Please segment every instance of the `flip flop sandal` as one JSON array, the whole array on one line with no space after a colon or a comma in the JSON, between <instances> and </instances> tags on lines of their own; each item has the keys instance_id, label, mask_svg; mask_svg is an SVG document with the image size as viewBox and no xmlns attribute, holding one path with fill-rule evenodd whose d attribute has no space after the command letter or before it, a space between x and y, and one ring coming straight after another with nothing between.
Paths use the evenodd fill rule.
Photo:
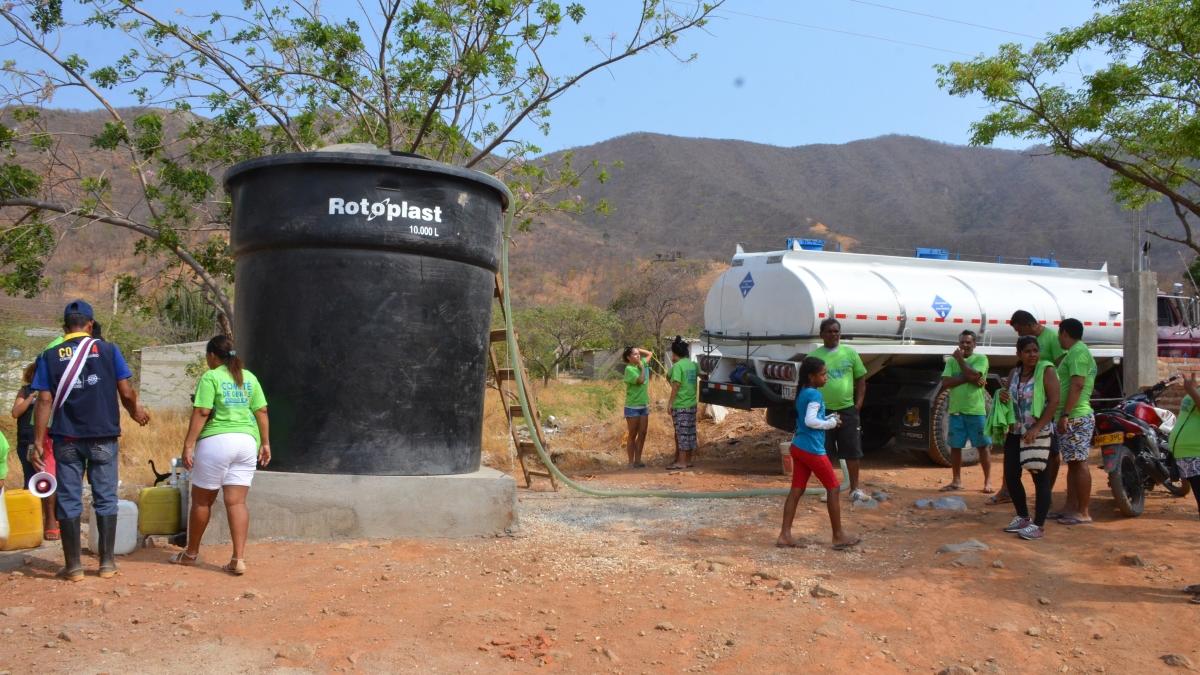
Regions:
<instances>
[{"instance_id":1,"label":"flip flop sandal","mask_svg":"<svg viewBox=\"0 0 1200 675\"><path fill-rule=\"evenodd\" d=\"M1062 512L1049 512L1046 517L1049 520L1059 520L1063 518L1066 514Z\"/></svg>"},{"instance_id":2,"label":"flip flop sandal","mask_svg":"<svg viewBox=\"0 0 1200 675\"><path fill-rule=\"evenodd\" d=\"M1082 520L1072 516L1063 517L1058 520L1059 524L1068 526L1089 525L1095 521L1089 520Z\"/></svg>"},{"instance_id":3,"label":"flip flop sandal","mask_svg":"<svg viewBox=\"0 0 1200 675\"><path fill-rule=\"evenodd\" d=\"M988 498L985 502L986 505L998 505L1012 503L1012 500L1010 496L997 493Z\"/></svg>"},{"instance_id":4,"label":"flip flop sandal","mask_svg":"<svg viewBox=\"0 0 1200 675\"><path fill-rule=\"evenodd\" d=\"M1200 584L1193 584L1184 588L1182 592L1195 595L1200 595Z\"/></svg>"},{"instance_id":5,"label":"flip flop sandal","mask_svg":"<svg viewBox=\"0 0 1200 675\"><path fill-rule=\"evenodd\" d=\"M246 571L246 567L244 559L231 559L229 563L222 567L223 570L229 573L237 576L244 575Z\"/></svg>"},{"instance_id":6,"label":"flip flop sandal","mask_svg":"<svg viewBox=\"0 0 1200 675\"><path fill-rule=\"evenodd\" d=\"M854 541L837 544L832 545L833 550L847 550L856 546L862 542L861 537L856 537Z\"/></svg>"},{"instance_id":7,"label":"flip flop sandal","mask_svg":"<svg viewBox=\"0 0 1200 675\"><path fill-rule=\"evenodd\" d=\"M683 470L687 467L679 465L670 465L664 468L668 471L678 471Z\"/></svg>"},{"instance_id":8,"label":"flip flop sandal","mask_svg":"<svg viewBox=\"0 0 1200 675\"><path fill-rule=\"evenodd\" d=\"M43 539L47 541L57 541L61 539L61 533L60 529L52 529L44 531Z\"/></svg>"},{"instance_id":9,"label":"flip flop sandal","mask_svg":"<svg viewBox=\"0 0 1200 675\"><path fill-rule=\"evenodd\" d=\"M1200 605L1200 595L1196 595L1191 598L1190 603L1191 604L1195 604Z\"/></svg>"},{"instance_id":10,"label":"flip flop sandal","mask_svg":"<svg viewBox=\"0 0 1200 675\"><path fill-rule=\"evenodd\" d=\"M180 551L169 558L169 563L184 566L193 566L197 564L198 560L198 554L194 555L190 555L185 551Z\"/></svg>"},{"instance_id":11,"label":"flip flop sandal","mask_svg":"<svg viewBox=\"0 0 1200 675\"><path fill-rule=\"evenodd\" d=\"M949 492L960 491L963 489L961 485L950 484L940 488L939 492Z\"/></svg>"}]
</instances>

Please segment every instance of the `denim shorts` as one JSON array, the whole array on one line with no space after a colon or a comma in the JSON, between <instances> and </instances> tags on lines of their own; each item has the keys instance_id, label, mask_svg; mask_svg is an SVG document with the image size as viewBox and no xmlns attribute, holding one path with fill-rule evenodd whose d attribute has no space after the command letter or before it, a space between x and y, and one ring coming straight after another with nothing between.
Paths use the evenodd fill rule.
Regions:
<instances>
[{"instance_id":1,"label":"denim shorts","mask_svg":"<svg viewBox=\"0 0 1200 675\"><path fill-rule=\"evenodd\" d=\"M624 409L624 418L637 417L644 417L649 415L649 410L648 406L636 406L632 407L626 406Z\"/></svg>"}]
</instances>

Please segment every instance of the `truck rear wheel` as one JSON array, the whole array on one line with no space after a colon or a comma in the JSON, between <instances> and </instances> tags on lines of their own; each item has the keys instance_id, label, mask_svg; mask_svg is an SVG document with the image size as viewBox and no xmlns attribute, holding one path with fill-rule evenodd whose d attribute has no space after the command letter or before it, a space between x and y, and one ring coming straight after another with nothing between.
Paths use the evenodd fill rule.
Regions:
<instances>
[{"instance_id":1,"label":"truck rear wheel","mask_svg":"<svg viewBox=\"0 0 1200 675\"><path fill-rule=\"evenodd\" d=\"M930 443L926 455L936 464L947 467L951 466L951 448L948 441L949 423L948 401L950 390L942 390L935 399L932 408L930 427ZM964 466L973 465L979 462L979 451L968 442L962 450ZM985 391L985 403L990 404L992 398Z\"/></svg>"}]
</instances>

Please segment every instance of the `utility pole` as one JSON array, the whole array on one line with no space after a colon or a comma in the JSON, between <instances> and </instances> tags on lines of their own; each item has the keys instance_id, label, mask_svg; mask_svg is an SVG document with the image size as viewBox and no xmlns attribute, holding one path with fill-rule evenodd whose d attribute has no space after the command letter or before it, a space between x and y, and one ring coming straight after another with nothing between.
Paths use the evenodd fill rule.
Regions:
<instances>
[{"instance_id":1,"label":"utility pole","mask_svg":"<svg viewBox=\"0 0 1200 675\"><path fill-rule=\"evenodd\" d=\"M1156 274L1148 269L1141 243L1141 233L1145 213L1139 212L1130 218L1134 226L1132 271L1123 282L1123 357L1122 361L1124 393L1128 395L1154 383L1157 378L1157 281Z\"/></svg>"}]
</instances>

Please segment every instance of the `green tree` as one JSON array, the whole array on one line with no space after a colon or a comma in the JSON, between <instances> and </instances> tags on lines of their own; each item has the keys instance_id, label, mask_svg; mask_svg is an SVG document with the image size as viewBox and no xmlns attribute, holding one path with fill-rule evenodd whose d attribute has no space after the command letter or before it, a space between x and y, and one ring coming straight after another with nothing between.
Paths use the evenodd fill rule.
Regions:
<instances>
[{"instance_id":1,"label":"green tree","mask_svg":"<svg viewBox=\"0 0 1200 675\"><path fill-rule=\"evenodd\" d=\"M662 352L665 348L664 338L668 328L681 330L694 324L703 307L703 294L696 285L707 267L704 261L669 259L644 263L626 284L619 289L609 308L619 317L622 325L620 336L625 344L642 345L649 340L653 351Z\"/></svg>"},{"instance_id":2,"label":"green tree","mask_svg":"<svg viewBox=\"0 0 1200 675\"><path fill-rule=\"evenodd\" d=\"M1111 190L1119 203L1134 210L1160 200L1168 202L1181 228L1173 233L1150 231L1156 236L1200 251L1193 229L1200 212L1200 125L1200 12L1193 0L1101 0L1096 7L1109 10L1074 28L1065 28L1026 50L1015 44L1003 45L995 55L938 66L939 84L955 96L981 95L994 109L972 125L971 144L988 145L1001 135L1045 144L1056 154L1098 162L1112 172ZM1063 80L1076 72L1080 58L1096 58L1101 51L1111 62L1083 77L1079 85L1063 84Z\"/></svg>"},{"instance_id":3,"label":"green tree","mask_svg":"<svg viewBox=\"0 0 1200 675\"><path fill-rule=\"evenodd\" d=\"M591 305L566 303L545 307L535 307L514 312L514 323L517 329L519 347L526 364L532 374L542 379L544 384L557 375L558 366L572 363L582 350L593 348L610 348L613 343L613 335L618 326L618 318L611 312Z\"/></svg>"},{"instance_id":4,"label":"green tree","mask_svg":"<svg viewBox=\"0 0 1200 675\"><path fill-rule=\"evenodd\" d=\"M1200 287L1200 255L1192 260L1182 275L1187 284L1185 292L1194 295Z\"/></svg>"},{"instance_id":5,"label":"green tree","mask_svg":"<svg viewBox=\"0 0 1200 675\"><path fill-rule=\"evenodd\" d=\"M536 212L555 209L578 211L587 207L568 192L586 178L605 180L606 167L532 161L541 151L529 137L549 133L551 102L587 77L627 58L658 49L684 61L695 57L676 53L680 34L702 25L723 0L706 3L645 0L621 33L582 37L582 59L557 46L570 38L561 29L585 21L585 7L546 0L382 0L374 6L342 2L333 15L317 0L244 0L240 12L158 15L144 4L127 0L21 0L0 4L4 45L20 46L21 59L3 61L0 103L0 208L9 224L0 233L0 281L6 291L34 294L43 286L44 261L57 238L70 228L102 223L141 235L136 253L176 261L178 277L197 284L227 327L233 314L228 292L233 273L228 247L229 204L217 178L224 168L240 160L273 153L310 150L336 143L368 143L492 173L508 183L517 201L513 207L525 225ZM100 168L78 162L74 132L58 128L44 110L64 87L85 91L107 115L103 127L84 135L111 160ZM99 40L120 46L121 56L111 63L90 63L74 49ZM139 198L123 204L114 185L131 177ZM131 110L113 105L115 93L134 93L141 107Z\"/></svg>"}]
</instances>

